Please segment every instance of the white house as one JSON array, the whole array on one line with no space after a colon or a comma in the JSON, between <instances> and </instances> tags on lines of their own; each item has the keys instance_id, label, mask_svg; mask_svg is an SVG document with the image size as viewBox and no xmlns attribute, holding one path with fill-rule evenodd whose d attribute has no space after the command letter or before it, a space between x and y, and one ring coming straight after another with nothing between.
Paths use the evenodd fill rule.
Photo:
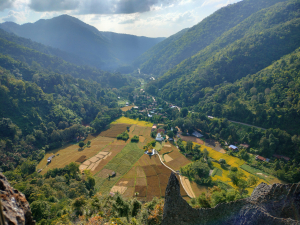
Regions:
<instances>
[{"instance_id":1,"label":"white house","mask_svg":"<svg viewBox=\"0 0 300 225\"><path fill-rule=\"evenodd\" d=\"M149 114L147 114L149 115L147 116L151 118L153 116Z\"/></svg>"},{"instance_id":2,"label":"white house","mask_svg":"<svg viewBox=\"0 0 300 225\"><path fill-rule=\"evenodd\" d=\"M163 137L162 138L160 133L158 133L155 140L158 141L163 141L164 140Z\"/></svg>"},{"instance_id":3,"label":"white house","mask_svg":"<svg viewBox=\"0 0 300 225\"><path fill-rule=\"evenodd\" d=\"M200 133L196 131L195 131L191 134L194 136L198 138L200 138L204 136Z\"/></svg>"}]
</instances>

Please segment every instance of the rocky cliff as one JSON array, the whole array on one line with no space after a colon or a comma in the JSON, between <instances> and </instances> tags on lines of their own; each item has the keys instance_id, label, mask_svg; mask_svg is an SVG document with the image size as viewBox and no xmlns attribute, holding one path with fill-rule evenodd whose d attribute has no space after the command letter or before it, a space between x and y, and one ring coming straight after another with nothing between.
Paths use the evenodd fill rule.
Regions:
<instances>
[{"instance_id":1,"label":"rocky cliff","mask_svg":"<svg viewBox=\"0 0 300 225\"><path fill-rule=\"evenodd\" d=\"M162 224L167 225L171 224L182 225L190 224L195 225L208 225L212 224L216 225L233 224L251 225L258 224L270 225L275 224L300 224L300 198L300 184L287 184L289 185L277 184L269 185L262 183L256 187L251 196L248 198L229 203L223 203L218 205L214 208L208 209L193 209L181 196L179 183L174 173L172 173L169 179L168 185L166 190L163 220Z\"/></svg>"},{"instance_id":2,"label":"rocky cliff","mask_svg":"<svg viewBox=\"0 0 300 225\"><path fill-rule=\"evenodd\" d=\"M4 220L5 225L9 224L10 225L34 225L35 221L33 220L32 215L29 204L26 199L24 195L17 190L11 187L6 178L1 172L0 174L0 197L2 205L2 209L4 217L5 222Z\"/></svg>"}]
</instances>

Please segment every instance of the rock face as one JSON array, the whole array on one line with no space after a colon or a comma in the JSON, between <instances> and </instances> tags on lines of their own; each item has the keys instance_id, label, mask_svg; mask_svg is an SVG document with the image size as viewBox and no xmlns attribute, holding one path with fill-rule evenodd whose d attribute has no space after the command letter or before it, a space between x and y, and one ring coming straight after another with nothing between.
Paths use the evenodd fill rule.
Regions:
<instances>
[{"instance_id":1,"label":"rock face","mask_svg":"<svg viewBox=\"0 0 300 225\"><path fill-rule=\"evenodd\" d=\"M277 184L269 185L262 183L256 187L251 196L248 198L229 203L224 203L218 204L215 208L205 209L193 209L181 196L179 183L174 173L172 173L169 179L168 185L166 189L164 211L162 225L168 225L172 224L181 225L185 225L189 224L196 225L212 225L237 224L248 225L261 224L265 225L280 224L300 224L300 198L300 184L287 184L289 185Z\"/></svg>"},{"instance_id":2,"label":"rock face","mask_svg":"<svg viewBox=\"0 0 300 225\"><path fill-rule=\"evenodd\" d=\"M33 220L32 215L29 204L26 199L24 195L17 190L11 187L6 178L1 172L0 175L0 196L5 223L5 225L34 225L35 221Z\"/></svg>"}]
</instances>

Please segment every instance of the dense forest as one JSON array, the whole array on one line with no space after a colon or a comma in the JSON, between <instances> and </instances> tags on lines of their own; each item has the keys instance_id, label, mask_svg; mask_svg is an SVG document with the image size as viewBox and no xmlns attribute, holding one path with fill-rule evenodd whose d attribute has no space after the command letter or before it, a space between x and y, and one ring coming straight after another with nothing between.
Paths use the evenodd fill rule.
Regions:
<instances>
[{"instance_id":1,"label":"dense forest","mask_svg":"<svg viewBox=\"0 0 300 225\"><path fill-rule=\"evenodd\" d=\"M283 2L283 0L268 1L266 0L246 0L230 5L221 9L209 16L199 23L186 31L182 31L177 34L170 37L161 44L161 48L154 47L146 52L137 60L135 65L140 68L143 73L152 74L155 76L161 76L169 70L176 67L182 61L191 57L212 44L220 37L231 29L235 27L252 15L259 11L269 7L279 2Z\"/></svg>"}]
</instances>

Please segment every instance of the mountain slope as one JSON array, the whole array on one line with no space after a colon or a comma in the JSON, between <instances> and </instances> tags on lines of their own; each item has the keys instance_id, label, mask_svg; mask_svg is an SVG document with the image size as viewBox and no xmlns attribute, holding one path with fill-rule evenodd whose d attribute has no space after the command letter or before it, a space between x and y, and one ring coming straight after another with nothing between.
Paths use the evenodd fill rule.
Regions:
<instances>
[{"instance_id":1,"label":"mountain slope","mask_svg":"<svg viewBox=\"0 0 300 225\"><path fill-rule=\"evenodd\" d=\"M34 23L29 23L21 25L18 25L11 22L7 22L0 25L0 28L22 37L29 38L34 41L74 54L83 59L87 59L90 64L102 69L111 69L115 68L119 65L130 62L151 47L163 40L163 38L155 38L139 37L132 35L120 34L109 32L99 32L96 28L84 23L76 18L65 15L64 15L47 20L40 20Z\"/></svg>"},{"instance_id":2,"label":"mountain slope","mask_svg":"<svg viewBox=\"0 0 300 225\"><path fill-rule=\"evenodd\" d=\"M262 9L267 8L279 2L283 2L284 0L267 1L267 0L246 0L224 7L205 19L201 22L188 30L180 39L174 41L163 49L159 49L155 54L149 54L149 56L141 61L142 65L138 65L143 73L149 74L151 73L156 76L160 76L184 60L192 56L212 43L225 32L234 27L254 13L259 11ZM147 51L144 55L147 55Z\"/></svg>"},{"instance_id":3,"label":"mountain slope","mask_svg":"<svg viewBox=\"0 0 300 225\"><path fill-rule=\"evenodd\" d=\"M52 72L63 74L69 74L76 78L79 78L89 80L93 80L98 82L104 87L114 87L119 88L123 86L129 85L130 79L129 77L122 76L122 74L105 72L98 69L85 66L78 66L74 64L69 63L57 57L48 55L23 46L17 44L13 42L8 41L5 39L0 38L0 48L1 52L0 57L0 66L11 71L18 65L21 63L19 62L14 62L10 57L18 61L23 62L23 65L19 67L22 68L21 72L23 79L27 80L31 80L34 73L30 70L35 70L45 72L47 73Z\"/></svg>"},{"instance_id":4,"label":"mountain slope","mask_svg":"<svg viewBox=\"0 0 300 225\"><path fill-rule=\"evenodd\" d=\"M277 5L252 15L249 19L230 30L214 43L194 56L184 61L175 68L171 70L159 79L151 83L158 88L163 90L162 94L165 98L172 101L177 100L176 104L182 104L182 100L188 105L197 103L198 98L206 94L205 88L212 87L226 81L233 82L249 74L253 74L270 65L273 61L281 58L282 56L290 53L299 47L300 43L299 34L300 1L292 0ZM152 87L147 89L155 93L155 87ZM175 88L178 92L174 92Z\"/></svg>"}]
</instances>

